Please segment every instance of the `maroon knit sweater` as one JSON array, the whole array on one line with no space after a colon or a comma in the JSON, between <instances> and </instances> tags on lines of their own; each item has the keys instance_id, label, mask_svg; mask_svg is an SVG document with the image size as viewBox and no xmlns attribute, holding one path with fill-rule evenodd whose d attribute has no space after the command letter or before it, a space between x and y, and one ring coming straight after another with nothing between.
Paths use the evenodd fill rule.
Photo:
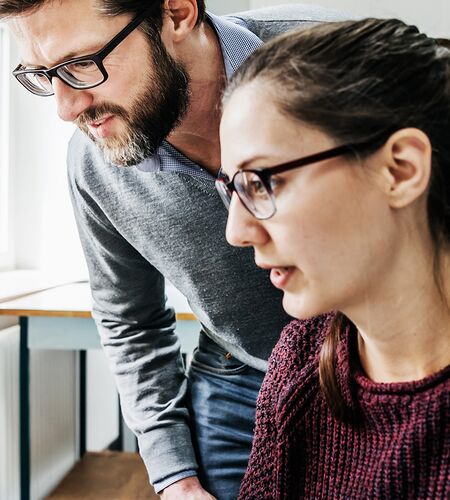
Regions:
<instances>
[{"instance_id":1,"label":"maroon knit sweater","mask_svg":"<svg viewBox=\"0 0 450 500\"><path fill-rule=\"evenodd\" d=\"M358 424L341 423L334 419L319 389L318 368L318 356L331 316L322 316L305 322L294 321L285 328L269 362L269 368L258 398L255 436L248 469L242 484L239 498L245 500L282 499L293 500L298 498L319 499L450 499L450 366L439 372L420 381L383 384L372 382L361 373L349 368L349 354L355 343L355 335L348 331L339 345L336 370L339 386L348 405L359 412Z\"/></svg>"}]
</instances>

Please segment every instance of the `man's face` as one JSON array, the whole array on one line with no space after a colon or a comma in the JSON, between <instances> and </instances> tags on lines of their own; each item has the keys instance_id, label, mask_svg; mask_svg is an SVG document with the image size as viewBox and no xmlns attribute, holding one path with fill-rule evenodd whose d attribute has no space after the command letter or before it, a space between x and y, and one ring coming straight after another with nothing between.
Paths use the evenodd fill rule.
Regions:
<instances>
[{"instance_id":1,"label":"man's face","mask_svg":"<svg viewBox=\"0 0 450 500\"><path fill-rule=\"evenodd\" d=\"M98 87L86 90L74 90L57 78L52 80L59 116L66 121L72 121L95 142L103 152L107 161L117 165L135 165L154 153L161 143L179 122L187 107L189 99L189 81L187 71L169 55L158 35L151 40L137 28L102 61L109 76L107 81ZM47 68L71 58L96 52L102 48L131 20L131 16L123 15L109 18L102 16L94 9L92 0L65 0L61 2L49 2L36 11L10 21L18 41L23 65L32 68Z\"/></svg>"}]
</instances>

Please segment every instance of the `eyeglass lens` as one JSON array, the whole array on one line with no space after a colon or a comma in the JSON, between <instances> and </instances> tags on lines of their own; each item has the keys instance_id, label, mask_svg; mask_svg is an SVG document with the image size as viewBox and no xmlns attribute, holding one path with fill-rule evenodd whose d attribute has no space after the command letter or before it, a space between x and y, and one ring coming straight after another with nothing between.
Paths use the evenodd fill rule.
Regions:
<instances>
[{"instance_id":1,"label":"eyeglass lens","mask_svg":"<svg viewBox=\"0 0 450 500\"><path fill-rule=\"evenodd\" d=\"M234 182L238 195L245 205L254 216L260 219L268 218L273 215L275 208L273 197L257 173L250 171L239 171L235 178Z\"/></svg>"},{"instance_id":2,"label":"eyeglass lens","mask_svg":"<svg viewBox=\"0 0 450 500\"><path fill-rule=\"evenodd\" d=\"M229 209L231 198L232 193L231 192L223 179L220 179L215 182L216 189L222 200L226 208Z\"/></svg>"},{"instance_id":3,"label":"eyeglass lens","mask_svg":"<svg viewBox=\"0 0 450 500\"><path fill-rule=\"evenodd\" d=\"M237 194L244 205L256 218L263 219L271 217L275 211L275 206L273 198L260 178L257 173L249 171L240 171L234 176L233 181ZM232 193L224 182L218 182L217 185L219 193L228 210L231 200Z\"/></svg>"},{"instance_id":4,"label":"eyeglass lens","mask_svg":"<svg viewBox=\"0 0 450 500\"><path fill-rule=\"evenodd\" d=\"M24 74L19 74L17 77L19 80L27 89L36 94L49 95L53 93L52 87L50 82L46 75L41 73L28 73Z\"/></svg>"},{"instance_id":5,"label":"eyeglass lens","mask_svg":"<svg viewBox=\"0 0 450 500\"><path fill-rule=\"evenodd\" d=\"M104 77L96 63L92 60L83 60L66 65L58 68L57 73L63 80L72 85L81 88L95 85L103 81Z\"/></svg>"},{"instance_id":6,"label":"eyeglass lens","mask_svg":"<svg viewBox=\"0 0 450 500\"><path fill-rule=\"evenodd\" d=\"M59 77L71 86L78 89L87 88L97 85L104 80L104 76L94 61L90 60L83 60L59 67L56 71ZM43 73L35 72L37 73L30 72L19 74L18 77L23 85L28 89L35 93L44 95L53 94L53 89L52 84L49 78Z\"/></svg>"}]
</instances>

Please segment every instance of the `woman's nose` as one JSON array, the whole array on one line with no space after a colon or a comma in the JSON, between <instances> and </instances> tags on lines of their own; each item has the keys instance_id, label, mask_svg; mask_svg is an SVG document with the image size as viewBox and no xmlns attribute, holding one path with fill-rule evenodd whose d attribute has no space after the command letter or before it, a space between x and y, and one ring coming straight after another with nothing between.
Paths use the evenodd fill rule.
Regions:
<instances>
[{"instance_id":1,"label":"woman's nose","mask_svg":"<svg viewBox=\"0 0 450 500\"><path fill-rule=\"evenodd\" d=\"M234 246L243 247L253 246L254 247L264 244L268 239L268 234L265 230L260 221L253 216L244 206L236 194L234 193L231 200L228 217L226 231L226 238L229 243Z\"/></svg>"}]
</instances>

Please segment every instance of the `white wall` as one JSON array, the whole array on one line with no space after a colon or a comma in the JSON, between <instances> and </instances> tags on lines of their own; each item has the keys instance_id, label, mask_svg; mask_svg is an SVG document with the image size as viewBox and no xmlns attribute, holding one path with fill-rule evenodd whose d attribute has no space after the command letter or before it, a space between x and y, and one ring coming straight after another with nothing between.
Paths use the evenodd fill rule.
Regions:
<instances>
[{"instance_id":1,"label":"white wall","mask_svg":"<svg viewBox=\"0 0 450 500\"><path fill-rule=\"evenodd\" d=\"M248 10L250 7L251 0L206 0L206 5L208 10L212 13L220 15L244 10Z\"/></svg>"},{"instance_id":2,"label":"white wall","mask_svg":"<svg viewBox=\"0 0 450 500\"><path fill-rule=\"evenodd\" d=\"M53 98L35 97L23 88L11 77L11 162L13 193L13 230L16 264L16 268L64 270L70 269L86 275L84 262L76 230L69 199L66 178L66 153L67 143L73 131L73 126L62 122L57 118ZM12 44L12 65L20 59L13 44Z\"/></svg>"},{"instance_id":3,"label":"white wall","mask_svg":"<svg viewBox=\"0 0 450 500\"><path fill-rule=\"evenodd\" d=\"M10 221L12 208L10 193L11 191L11 178L9 170L9 162L10 140L8 124L10 123L11 116L9 88L8 80L11 63L10 60L10 47L8 34L4 26L0 22L0 128L0 269L10 269L14 263L14 254L12 228Z\"/></svg>"},{"instance_id":4,"label":"white wall","mask_svg":"<svg viewBox=\"0 0 450 500\"><path fill-rule=\"evenodd\" d=\"M361 16L367 17L371 16L378 17L397 17L411 24L415 24L428 35L438 37L450 37L450 0L432 0L428 2L420 0L319 0L316 2L301 2L293 0L250 0L250 4L251 8L256 8L273 5L304 3L316 3L322 6L348 11Z\"/></svg>"}]
</instances>

